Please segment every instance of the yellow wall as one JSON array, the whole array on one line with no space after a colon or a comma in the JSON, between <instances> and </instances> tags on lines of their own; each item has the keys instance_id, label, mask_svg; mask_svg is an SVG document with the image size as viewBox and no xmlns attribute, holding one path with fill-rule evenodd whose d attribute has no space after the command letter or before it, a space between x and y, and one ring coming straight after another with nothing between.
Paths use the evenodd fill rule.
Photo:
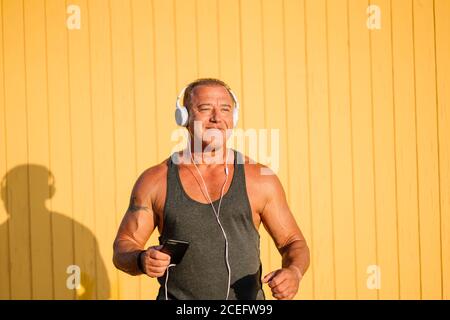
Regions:
<instances>
[{"instance_id":1,"label":"yellow wall","mask_svg":"<svg viewBox=\"0 0 450 320\"><path fill-rule=\"evenodd\" d=\"M311 266L301 285L298 299L408 299L450 299L450 0L372 0L381 10L381 30L370 30L366 27L368 0L65 0L2 0L1 5L0 58L0 176L4 181L0 211L0 299L82 298L154 299L158 287L155 279L132 277L116 270L112 264L112 243L119 223L127 207L131 188L139 173L166 158L174 145L169 136L176 127L173 117L175 97L181 87L197 77L218 77L229 83L241 100L240 128L280 128L280 176L292 210L311 247ZM264 273L281 266L279 255L269 236L262 230L262 260ZM76 292L66 288L66 268L73 263L81 267L83 287ZM73 3L81 8L81 29L68 30L66 8ZM381 267L381 289L367 289L369 265ZM156 233L149 243L156 244ZM54 181L55 191L48 187Z\"/></svg>"}]
</instances>

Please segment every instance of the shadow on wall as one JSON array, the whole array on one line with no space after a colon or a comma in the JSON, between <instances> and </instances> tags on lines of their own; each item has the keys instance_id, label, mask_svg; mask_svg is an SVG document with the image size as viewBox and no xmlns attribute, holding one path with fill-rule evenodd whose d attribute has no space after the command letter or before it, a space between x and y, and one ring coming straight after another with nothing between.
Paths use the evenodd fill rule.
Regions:
<instances>
[{"instance_id":1,"label":"shadow on wall","mask_svg":"<svg viewBox=\"0 0 450 320\"><path fill-rule=\"evenodd\" d=\"M1 196L8 218L0 227L0 239L9 239L9 246L3 246L0 268L0 274L4 278L9 278L9 292L8 296L12 299L108 299L110 295L110 286L105 265L101 257L96 238L89 229L66 215L49 210L44 202L54 196L56 190L54 176L45 166L27 164L17 166L8 172L1 180ZM3 291L8 291L2 283ZM77 282L81 285L76 289Z\"/></svg>"}]
</instances>

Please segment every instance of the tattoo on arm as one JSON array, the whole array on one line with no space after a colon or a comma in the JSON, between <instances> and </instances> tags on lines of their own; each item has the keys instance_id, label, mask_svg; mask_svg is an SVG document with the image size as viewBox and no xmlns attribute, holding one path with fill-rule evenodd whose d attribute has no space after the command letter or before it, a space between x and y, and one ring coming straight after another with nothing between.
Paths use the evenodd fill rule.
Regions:
<instances>
[{"instance_id":1,"label":"tattoo on arm","mask_svg":"<svg viewBox=\"0 0 450 320\"><path fill-rule=\"evenodd\" d=\"M130 212L136 212L142 210L146 210L144 211L150 212L149 207L145 206L141 206L137 204L136 203L136 197L132 196L130 200L130 202L128 210Z\"/></svg>"}]
</instances>

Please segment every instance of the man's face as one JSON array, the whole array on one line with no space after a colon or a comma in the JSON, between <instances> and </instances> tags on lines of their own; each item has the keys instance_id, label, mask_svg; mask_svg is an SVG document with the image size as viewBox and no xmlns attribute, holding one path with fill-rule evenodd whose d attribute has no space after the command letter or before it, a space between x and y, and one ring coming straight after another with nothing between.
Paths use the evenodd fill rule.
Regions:
<instances>
[{"instance_id":1,"label":"man's face","mask_svg":"<svg viewBox=\"0 0 450 320\"><path fill-rule=\"evenodd\" d=\"M203 86L195 87L191 101L191 107L189 107L189 131L194 134L194 138L198 141L202 141L203 148L207 145L212 149L220 149L229 137L226 130L233 128L233 114L234 102L226 88L219 86ZM221 139L214 138L221 133ZM194 127L194 120L196 124Z\"/></svg>"}]
</instances>

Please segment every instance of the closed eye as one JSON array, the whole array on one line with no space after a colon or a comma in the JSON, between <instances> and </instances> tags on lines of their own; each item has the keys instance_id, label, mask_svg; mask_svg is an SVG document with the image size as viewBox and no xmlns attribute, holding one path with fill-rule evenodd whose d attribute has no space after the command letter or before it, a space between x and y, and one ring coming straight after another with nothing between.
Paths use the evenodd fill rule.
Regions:
<instances>
[{"instance_id":1,"label":"closed eye","mask_svg":"<svg viewBox=\"0 0 450 320\"><path fill-rule=\"evenodd\" d=\"M204 111L208 111L212 109L212 106L205 104L201 105L196 108L201 112Z\"/></svg>"}]
</instances>

